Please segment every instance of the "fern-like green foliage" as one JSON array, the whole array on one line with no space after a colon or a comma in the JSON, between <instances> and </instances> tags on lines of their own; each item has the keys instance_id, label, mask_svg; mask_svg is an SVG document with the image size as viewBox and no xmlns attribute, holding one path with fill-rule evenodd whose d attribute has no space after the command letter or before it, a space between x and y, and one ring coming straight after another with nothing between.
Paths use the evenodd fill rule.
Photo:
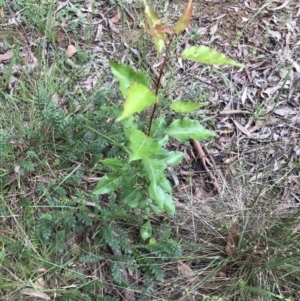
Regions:
<instances>
[{"instance_id":1,"label":"fern-like green foliage","mask_svg":"<svg viewBox=\"0 0 300 301\"><path fill-rule=\"evenodd\" d=\"M120 301L120 300L114 297L106 296L97 296L95 300L96 301Z\"/></svg>"},{"instance_id":2,"label":"fern-like green foliage","mask_svg":"<svg viewBox=\"0 0 300 301\"><path fill-rule=\"evenodd\" d=\"M37 226L37 230L39 235L42 239L47 241L48 240L50 239L52 232L52 221L53 217L51 213L48 213L41 215L38 221Z\"/></svg>"},{"instance_id":3,"label":"fern-like green foliage","mask_svg":"<svg viewBox=\"0 0 300 301\"><path fill-rule=\"evenodd\" d=\"M146 253L144 253L139 250L135 250L134 253L135 253L135 257L139 266L141 267L145 274L149 277L160 281L164 280L165 275L158 260L155 260Z\"/></svg>"},{"instance_id":4,"label":"fern-like green foliage","mask_svg":"<svg viewBox=\"0 0 300 301\"><path fill-rule=\"evenodd\" d=\"M111 265L111 270L113 279L115 283L121 286L128 286L128 285L124 279L122 273L120 266L116 262L112 262Z\"/></svg>"},{"instance_id":5,"label":"fern-like green foliage","mask_svg":"<svg viewBox=\"0 0 300 301\"><path fill-rule=\"evenodd\" d=\"M80 255L79 261L83 263L95 263L100 261L104 259L104 257L92 254L85 254L81 256Z\"/></svg>"},{"instance_id":6,"label":"fern-like green foliage","mask_svg":"<svg viewBox=\"0 0 300 301\"><path fill-rule=\"evenodd\" d=\"M76 215L77 219L84 225L87 226L91 226L93 224L93 220L89 215L89 210L85 207L87 206L81 206L78 211Z\"/></svg>"},{"instance_id":7,"label":"fern-like green foliage","mask_svg":"<svg viewBox=\"0 0 300 301\"><path fill-rule=\"evenodd\" d=\"M109 225L106 225L104 224L101 229L101 232L103 236L105 243L110 246L113 250L120 250L121 248L121 242L118 236L114 234L113 228Z\"/></svg>"},{"instance_id":8,"label":"fern-like green foliage","mask_svg":"<svg viewBox=\"0 0 300 301\"><path fill-rule=\"evenodd\" d=\"M138 300L141 301L145 301L149 299L149 295L151 294L151 290L154 284L154 283L153 279L147 279L147 280L143 286L140 292L140 295Z\"/></svg>"},{"instance_id":9,"label":"fern-like green foliage","mask_svg":"<svg viewBox=\"0 0 300 301\"><path fill-rule=\"evenodd\" d=\"M180 246L175 241L169 240L171 241L157 243L155 244L145 245L144 247L152 253L152 255L156 256L161 259L164 260L176 259L182 256L182 250Z\"/></svg>"},{"instance_id":10,"label":"fern-like green foliage","mask_svg":"<svg viewBox=\"0 0 300 301\"><path fill-rule=\"evenodd\" d=\"M92 110L80 111L72 110L72 103L69 111L64 111L53 102L51 93L46 90L40 89L34 100L35 122L22 130L26 141L24 148L26 156L20 164L23 172L31 172L41 167L47 150L47 156L45 160L50 165L63 170L74 170L74 162L82 164L83 168L71 173L66 177L65 172L61 177L51 178L45 183L38 183L35 191L39 202L38 206L32 206L32 200L24 198L20 201L26 219L24 223L25 231L30 234L30 238L35 248L39 249L40 245L46 247L54 262L68 261L75 253L82 264L91 265L102 261L108 262L114 283L122 287L129 286L123 278L122 267L132 270L143 270L146 279L161 280L165 278L162 263L181 253L178 245L170 239L172 230L167 227L159 226L154 235L158 243L151 247L147 242L131 241L128 236L127 225L131 225L130 231L142 224L143 215L135 214L137 210L120 201L120 191L116 191L103 199L87 190L82 189L82 175L90 168L95 168L99 170L99 159L114 157L122 158L124 154L123 149L117 145L125 145L125 139L120 128L121 124L114 121L116 116L121 115L118 107L107 108L110 95L106 90L100 91L91 102ZM61 296L61 300L101 300L116 301L113 297L98 295L96 291L100 292L103 284L100 280L87 283L81 288L70 291ZM91 234L89 248L83 242L76 252L67 252L69 246L68 242L79 234L84 236L85 232ZM11 138L9 131L0 133L0 155L7 156L11 151L9 143ZM142 170L137 168L138 178L132 177L124 180L132 181L133 185L142 183L145 179ZM25 256L34 256L23 252L24 246L11 246L15 254L21 253ZM95 233L88 231L96 226ZM94 206L86 206L87 202L91 202ZM58 254L65 254L62 259Z\"/></svg>"},{"instance_id":11,"label":"fern-like green foliage","mask_svg":"<svg viewBox=\"0 0 300 301\"><path fill-rule=\"evenodd\" d=\"M121 154L122 150L116 145L120 145L124 140L119 123L115 122L115 117L113 113L108 112L105 108L107 104L107 90L100 90L95 96L94 101L94 107L93 111L84 112L79 112L71 114L66 113L63 109L57 107L50 95L45 89L40 89L38 94L34 100L34 104L36 108L37 118L40 121L39 128L26 130L31 142L33 140L40 145L51 144L59 154L61 159L60 164L65 165L70 162L79 161L83 161L87 164L87 158L92 166L102 158L117 156ZM112 140L117 142L115 145ZM106 121L111 120L111 122Z\"/></svg>"},{"instance_id":12,"label":"fern-like green foliage","mask_svg":"<svg viewBox=\"0 0 300 301\"><path fill-rule=\"evenodd\" d=\"M2 159L6 156L8 152L9 146L8 141L9 143L9 133L7 131L4 131L0 132L0 158L2 158Z\"/></svg>"}]
</instances>

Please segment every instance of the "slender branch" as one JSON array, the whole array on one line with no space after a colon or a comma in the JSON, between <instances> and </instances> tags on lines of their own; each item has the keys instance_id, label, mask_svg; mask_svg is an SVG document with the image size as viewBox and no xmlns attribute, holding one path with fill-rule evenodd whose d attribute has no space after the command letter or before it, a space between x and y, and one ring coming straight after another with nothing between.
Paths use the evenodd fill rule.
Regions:
<instances>
[{"instance_id":1,"label":"slender branch","mask_svg":"<svg viewBox=\"0 0 300 301\"><path fill-rule=\"evenodd\" d=\"M149 124L148 131L147 135L150 136L151 129L152 125L152 120L153 122L155 112L157 107L157 103L155 103L153 107L153 108L150 119Z\"/></svg>"},{"instance_id":2,"label":"slender branch","mask_svg":"<svg viewBox=\"0 0 300 301\"><path fill-rule=\"evenodd\" d=\"M172 42L173 36L173 34L170 38L170 40L166 47L165 57L161 66L160 67L159 76L158 74L155 90L155 95L158 96L159 88L161 84L161 81L163 73L166 63L167 62L169 58L168 55L170 51L170 47ZM148 132L147 134L149 137L151 129L153 120L154 118L157 107L157 102L156 102L153 107L149 123Z\"/></svg>"}]
</instances>

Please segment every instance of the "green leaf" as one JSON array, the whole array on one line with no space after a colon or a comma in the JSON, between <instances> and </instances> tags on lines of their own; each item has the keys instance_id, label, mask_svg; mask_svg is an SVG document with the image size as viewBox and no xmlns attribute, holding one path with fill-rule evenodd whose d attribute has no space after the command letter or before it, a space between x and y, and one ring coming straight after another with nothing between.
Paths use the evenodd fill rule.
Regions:
<instances>
[{"instance_id":1,"label":"green leaf","mask_svg":"<svg viewBox=\"0 0 300 301\"><path fill-rule=\"evenodd\" d=\"M132 151L129 161L133 161L142 159L147 158L159 152L160 148L158 142L153 139L154 138L149 137L139 130L134 130L136 131L133 131L129 139L131 143L130 148Z\"/></svg>"},{"instance_id":2,"label":"green leaf","mask_svg":"<svg viewBox=\"0 0 300 301\"><path fill-rule=\"evenodd\" d=\"M144 168L144 169L150 182L154 182L154 183L158 184L165 179L165 177L164 170L165 170L167 166L165 162L163 162L160 160L152 158L147 158L149 159L145 159L142 161Z\"/></svg>"},{"instance_id":3,"label":"green leaf","mask_svg":"<svg viewBox=\"0 0 300 301\"><path fill-rule=\"evenodd\" d=\"M153 41L156 47L156 50L160 53L164 50L165 46L165 41L163 39L157 38L153 38Z\"/></svg>"},{"instance_id":4,"label":"green leaf","mask_svg":"<svg viewBox=\"0 0 300 301\"><path fill-rule=\"evenodd\" d=\"M142 196L141 192L137 190L132 187L124 191L124 192L121 197L121 202L128 205L132 208L136 208L139 204L139 202Z\"/></svg>"},{"instance_id":5,"label":"green leaf","mask_svg":"<svg viewBox=\"0 0 300 301\"><path fill-rule=\"evenodd\" d=\"M135 169L131 169L127 172L129 173L124 178L122 182L122 185L125 191L127 188L130 189L136 185L142 184L142 182L141 178L137 176L136 171Z\"/></svg>"},{"instance_id":6,"label":"green leaf","mask_svg":"<svg viewBox=\"0 0 300 301\"><path fill-rule=\"evenodd\" d=\"M170 152L169 152L166 159L167 165L171 166L175 166L179 164L182 160L184 157L184 153L177 151L172 151Z\"/></svg>"},{"instance_id":7,"label":"green leaf","mask_svg":"<svg viewBox=\"0 0 300 301\"><path fill-rule=\"evenodd\" d=\"M172 198L169 194L165 193L164 206L164 208L168 214L173 215L175 214L175 210L176 211L174 202Z\"/></svg>"},{"instance_id":8,"label":"green leaf","mask_svg":"<svg viewBox=\"0 0 300 301\"><path fill-rule=\"evenodd\" d=\"M180 34L181 33L188 27L191 22L192 16L192 0L190 0L187 6L187 7L184 12L175 25L174 30L176 34Z\"/></svg>"},{"instance_id":9,"label":"green leaf","mask_svg":"<svg viewBox=\"0 0 300 301\"><path fill-rule=\"evenodd\" d=\"M160 118L155 119L152 125L150 133L150 137L154 138L157 142L158 140L159 145L162 146L166 145L168 141L168 135L166 135L166 131L167 125L165 119L162 117L158 117Z\"/></svg>"},{"instance_id":10,"label":"green leaf","mask_svg":"<svg viewBox=\"0 0 300 301\"><path fill-rule=\"evenodd\" d=\"M180 142L185 142L189 140L189 139L193 139L199 141L210 138L216 136L216 134L206 129L196 121L186 118L178 120L174 120L171 124L166 130L167 134L176 139Z\"/></svg>"},{"instance_id":11,"label":"green leaf","mask_svg":"<svg viewBox=\"0 0 300 301\"><path fill-rule=\"evenodd\" d=\"M190 60L193 61L205 64L214 65L222 65L226 64L227 65L240 67L244 67L244 65L227 57L222 53L216 51L208 47L204 46L200 45L202 46L193 46L188 48L183 51L181 55L182 57Z\"/></svg>"},{"instance_id":12,"label":"green leaf","mask_svg":"<svg viewBox=\"0 0 300 301\"><path fill-rule=\"evenodd\" d=\"M152 245L157 243L157 240L155 238L151 238L149 241L149 245Z\"/></svg>"},{"instance_id":13,"label":"green leaf","mask_svg":"<svg viewBox=\"0 0 300 301\"><path fill-rule=\"evenodd\" d=\"M125 135L128 140L132 134L133 131L138 129L137 122L133 115L132 117L125 119L122 122L123 130Z\"/></svg>"},{"instance_id":14,"label":"green leaf","mask_svg":"<svg viewBox=\"0 0 300 301\"><path fill-rule=\"evenodd\" d=\"M163 212L163 210L162 210L157 206L153 204L151 204L149 205L153 212L158 215L159 214Z\"/></svg>"},{"instance_id":15,"label":"green leaf","mask_svg":"<svg viewBox=\"0 0 300 301\"><path fill-rule=\"evenodd\" d=\"M146 207L147 209L149 205L149 201L153 202L152 201L151 199L146 199L143 197L144 198L140 199L138 206L139 209L145 209L146 211Z\"/></svg>"},{"instance_id":16,"label":"green leaf","mask_svg":"<svg viewBox=\"0 0 300 301\"><path fill-rule=\"evenodd\" d=\"M169 151L164 148L161 148L159 154L155 155L155 158L164 162L169 166L175 166L179 164L182 160L184 156L185 155L181 152L177 151Z\"/></svg>"},{"instance_id":17,"label":"green leaf","mask_svg":"<svg viewBox=\"0 0 300 301\"><path fill-rule=\"evenodd\" d=\"M134 198L136 199L132 199L132 200L128 202L128 206L132 208L137 208L138 207L140 202L139 203L140 199L141 198Z\"/></svg>"},{"instance_id":18,"label":"green leaf","mask_svg":"<svg viewBox=\"0 0 300 301\"><path fill-rule=\"evenodd\" d=\"M129 87L127 91L128 93L127 97L124 104L124 109L121 116L117 119L119 121L125 118L129 117L138 112L140 112L147 107L150 106L156 102L157 98L155 94L145 86L139 83L135 83Z\"/></svg>"},{"instance_id":19,"label":"green leaf","mask_svg":"<svg viewBox=\"0 0 300 301\"><path fill-rule=\"evenodd\" d=\"M149 195L157 204L161 210L164 208L164 200L165 194L161 187L156 184L155 182L151 182L150 186L148 188Z\"/></svg>"},{"instance_id":20,"label":"green leaf","mask_svg":"<svg viewBox=\"0 0 300 301\"><path fill-rule=\"evenodd\" d=\"M107 174L101 178L97 185L93 191L93 194L99 195L103 194L107 194L112 192L116 190L120 187L121 180L123 176L122 174L116 173L109 173L111 174Z\"/></svg>"},{"instance_id":21,"label":"green leaf","mask_svg":"<svg viewBox=\"0 0 300 301\"><path fill-rule=\"evenodd\" d=\"M116 63L111 60L109 62L111 67L112 73L118 78L120 85L120 90L124 98L127 96L127 89L134 83L138 83L144 86L149 87L149 85L148 81L146 77L143 73L135 71L130 67L126 65Z\"/></svg>"},{"instance_id":22,"label":"green leaf","mask_svg":"<svg viewBox=\"0 0 300 301\"><path fill-rule=\"evenodd\" d=\"M152 226L150 222L151 221L147 221L142 227L140 230L141 238L142 236L143 240L145 240L151 237L152 235Z\"/></svg>"},{"instance_id":23,"label":"green leaf","mask_svg":"<svg viewBox=\"0 0 300 301\"><path fill-rule=\"evenodd\" d=\"M154 138L159 137L159 139L163 138L165 136L165 132L167 127L167 122L166 124L165 118L161 117L157 118L153 121L150 133L150 136Z\"/></svg>"},{"instance_id":24,"label":"green leaf","mask_svg":"<svg viewBox=\"0 0 300 301\"><path fill-rule=\"evenodd\" d=\"M169 193L170 194L172 194L172 186L169 180L166 179L168 178L164 178L163 181L162 181L159 183L161 188L165 191Z\"/></svg>"},{"instance_id":25,"label":"green leaf","mask_svg":"<svg viewBox=\"0 0 300 301\"><path fill-rule=\"evenodd\" d=\"M127 167L127 165L125 163L118 159L114 158L110 158L106 159L100 160L101 163L106 166L112 169L120 170L121 169L125 167Z\"/></svg>"},{"instance_id":26,"label":"green leaf","mask_svg":"<svg viewBox=\"0 0 300 301\"><path fill-rule=\"evenodd\" d=\"M106 106L101 106L101 111L106 112L107 112L117 118L122 113L123 109L121 106L116 107Z\"/></svg>"},{"instance_id":27,"label":"green leaf","mask_svg":"<svg viewBox=\"0 0 300 301\"><path fill-rule=\"evenodd\" d=\"M176 112L181 113L189 113L199 109L201 107L207 105L207 103L201 103L182 101L175 101L177 102L173 102L170 106L170 108Z\"/></svg>"},{"instance_id":28,"label":"green leaf","mask_svg":"<svg viewBox=\"0 0 300 301\"><path fill-rule=\"evenodd\" d=\"M164 146L168 143L169 139L169 136L167 135L166 134L163 138L158 141L158 142L160 146Z\"/></svg>"}]
</instances>

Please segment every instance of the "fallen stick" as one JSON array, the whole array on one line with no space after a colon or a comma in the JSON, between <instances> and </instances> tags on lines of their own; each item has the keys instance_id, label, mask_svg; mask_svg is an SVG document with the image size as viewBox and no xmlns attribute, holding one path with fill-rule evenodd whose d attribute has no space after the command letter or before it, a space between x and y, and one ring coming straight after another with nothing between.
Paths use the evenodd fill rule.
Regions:
<instances>
[{"instance_id":1,"label":"fallen stick","mask_svg":"<svg viewBox=\"0 0 300 301\"><path fill-rule=\"evenodd\" d=\"M214 188L218 195L222 194L221 193L221 190L218 184L217 180L207 166L205 161L206 155L201 146L199 142L193 139L192 138L191 142L197 152L199 156L203 166L208 175L208 176L211 181Z\"/></svg>"}]
</instances>

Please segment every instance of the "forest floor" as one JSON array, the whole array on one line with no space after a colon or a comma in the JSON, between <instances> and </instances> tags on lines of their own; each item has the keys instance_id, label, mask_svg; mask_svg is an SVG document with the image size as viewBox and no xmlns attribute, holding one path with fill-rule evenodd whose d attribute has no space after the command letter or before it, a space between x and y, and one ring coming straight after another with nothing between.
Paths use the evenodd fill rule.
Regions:
<instances>
[{"instance_id":1,"label":"forest floor","mask_svg":"<svg viewBox=\"0 0 300 301\"><path fill-rule=\"evenodd\" d=\"M0 0L0 246L0 300L200 300L238 301L253 300L300 300L300 34L300 3L296 0L195 0L192 23L182 36L175 40L171 52L173 59L163 76L164 86L161 94L169 100L192 100L207 103L193 117L218 134L214 140L200 142L206 157L199 159L190 145L171 141L166 148L185 152L184 161L167 175L174 185L175 216L151 215L155 245L142 240L138 232L144 219L141 213L118 207L118 194L97 198L92 192L105 170L98 160L119 154L102 136L118 141L120 133L113 131L110 118L98 108L107 105L122 105L117 83L111 72L109 60L125 63L155 79L162 61L144 27L143 3L135 0L17 0ZM204 45L215 49L244 64L244 68L208 66L186 61L175 55L192 45ZM166 23L174 24L189 1L171 0L152 0L150 4ZM157 113L168 121L174 117L163 105Z\"/></svg>"}]
</instances>

